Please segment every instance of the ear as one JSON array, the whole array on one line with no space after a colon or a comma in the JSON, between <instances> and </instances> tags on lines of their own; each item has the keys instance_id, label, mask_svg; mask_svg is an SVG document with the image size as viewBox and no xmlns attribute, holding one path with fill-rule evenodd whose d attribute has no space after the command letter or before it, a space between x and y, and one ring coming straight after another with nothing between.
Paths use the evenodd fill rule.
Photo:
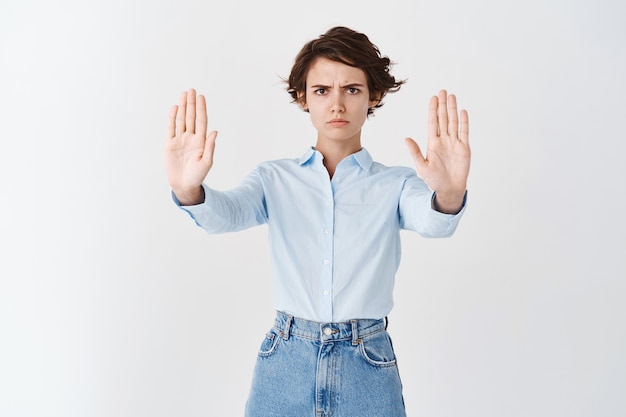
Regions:
<instances>
[{"instance_id":1,"label":"ear","mask_svg":"<svg viewBox=\"0 0 626 417\"><path fill-rule=\"evenodd\" d=\"M303 110L308 111L308 106L306 102L305 92L298 92L297 94L298 96L297 101L300 106Z\"/></svg>"},{"instance_id":2,"label":"ear","mask_svg":"<svg viewBox=\"0 0 626 417\"><path fill-rule=\"evenodd\" d=\"M370 99L369 104L369 108L372 108L379 104L381 102L382 98L380 94L376 94L373 98L374 99Z\"/></svg>"}]
</instances>

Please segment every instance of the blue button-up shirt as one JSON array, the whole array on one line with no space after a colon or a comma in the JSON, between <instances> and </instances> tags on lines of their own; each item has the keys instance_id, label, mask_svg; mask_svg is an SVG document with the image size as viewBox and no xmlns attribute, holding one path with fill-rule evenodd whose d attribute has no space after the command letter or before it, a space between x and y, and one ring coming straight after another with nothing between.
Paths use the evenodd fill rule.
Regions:
<instances>
[{"instance_id":1,"label":"blue button-up shirt","mask_svg":"<svg viewBox=\"0 0 626 417\"><path fill-rule=\"evenodd\" d=\"M204 185L205 203L182 207L208 233L232 232L268 223L275 308L297 317L320 322L346 321L355 318L383 318L392 310L394 277L399 265L401 252L400 229L415 230L423 237L450 237L455 230L465 207L456 215L443 214L432 209L433 193L414 170L404 167L387 167L374 161L365 149L349 156L338 164L331 180L323 163L323 155L311 147L301 158L262 162L234 190L216 191Z\"/></svg>"}]
</instances>

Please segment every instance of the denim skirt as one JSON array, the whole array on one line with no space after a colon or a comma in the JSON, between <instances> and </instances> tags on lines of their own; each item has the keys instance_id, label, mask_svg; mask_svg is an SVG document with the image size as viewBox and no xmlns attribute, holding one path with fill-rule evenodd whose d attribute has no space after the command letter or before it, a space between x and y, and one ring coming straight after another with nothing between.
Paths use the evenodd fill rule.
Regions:
<instances>
[{"instance_id":1,"label":"denim skirt","mask_svg":"<svg viewBox=\"0 0 626 417\"><path fill-rule=\"evenodd\" d=\"M245 413L245 417L406 417L400 379L396 359L384 320L363 319L337 323L321 323L296 318L278 311L274 325L261 343Z\"/></svg>"}]
</instances>

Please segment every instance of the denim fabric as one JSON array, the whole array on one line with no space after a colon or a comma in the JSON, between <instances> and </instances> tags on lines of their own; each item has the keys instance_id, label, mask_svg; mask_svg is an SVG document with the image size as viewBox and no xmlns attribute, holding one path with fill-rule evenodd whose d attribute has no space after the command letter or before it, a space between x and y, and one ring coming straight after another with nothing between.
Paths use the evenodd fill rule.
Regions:
<instances>
[{"instance_id":1,"label":"denim fabric","mask_svg":"<svg viewBox=\"0 0 626 417\"><path fill-rule=\"evenodd\" d=\"M355 320L339 323L321 323L296 318L278 311L274 327L267 334L260 347L245 415L251 417L406 417L401 384L391 340L386 330L384 320Z\"/></svg>"}]
</instances>

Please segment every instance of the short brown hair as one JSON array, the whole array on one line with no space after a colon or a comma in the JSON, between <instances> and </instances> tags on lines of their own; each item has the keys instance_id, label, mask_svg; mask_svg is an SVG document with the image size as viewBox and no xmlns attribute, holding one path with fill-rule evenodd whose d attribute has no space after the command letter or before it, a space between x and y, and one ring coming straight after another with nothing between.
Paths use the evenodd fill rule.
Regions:
<instances>
[{"instance_id":1,"label":"short brown hair","mask_svg":"<svg viewBox=\"0 0 626 417\"><path fill-rule=\"evenodd\" d=\"M382 98L389 92L397 92L406 80L397 80L389 72L392 63L387 56L381 56L378 47L371 42L366 35L345 27L338 26L330 29L318 38L306 43L297 56L287 81L288 85L287 90L294 102L300 102L301 97L305 97L306 87L306 78L309 70L315 59L322 57L364 70L367 78L370 100L378 103L368 110L368 115L373 114L375 108L383 106Z\"/></svg>"}]
</instances>

